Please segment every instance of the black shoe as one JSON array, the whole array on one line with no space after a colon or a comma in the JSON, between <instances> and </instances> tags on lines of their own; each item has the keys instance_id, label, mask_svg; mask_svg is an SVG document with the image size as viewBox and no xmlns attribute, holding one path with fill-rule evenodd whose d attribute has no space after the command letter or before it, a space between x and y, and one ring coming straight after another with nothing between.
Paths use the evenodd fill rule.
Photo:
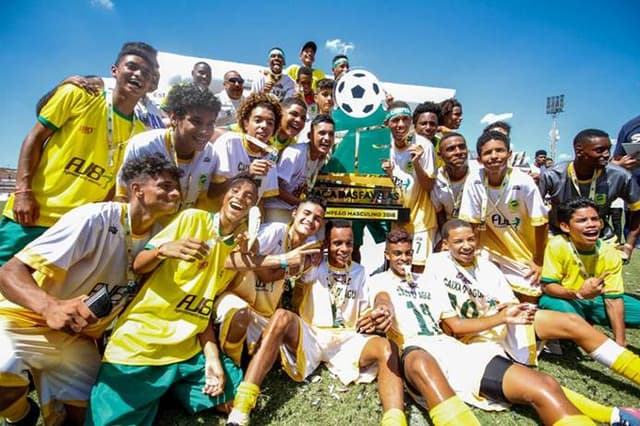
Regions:
<instances>
[{"instance_id":1,"label":"black shoe","mask_svg":"<svg viewBox=\"0 0 640 426\"><path fill-rule=\"evenodd\" d=\"M5 420L5 426L35 426L39 420L40 410L38 406L31 398L26 398L30 406L29 411L25 417L20 420L16 422L10 422L7 420Z\"/></svg>"}]
</instances>

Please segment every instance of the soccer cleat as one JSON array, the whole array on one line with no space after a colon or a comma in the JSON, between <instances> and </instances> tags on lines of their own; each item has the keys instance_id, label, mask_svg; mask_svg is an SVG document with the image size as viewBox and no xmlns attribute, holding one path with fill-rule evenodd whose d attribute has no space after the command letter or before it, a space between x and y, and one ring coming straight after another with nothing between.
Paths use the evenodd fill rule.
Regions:
<instances>
[{"instance_id":1,"label":"soccer cleat","mask_svg":"<svg viewBox=\"0 0 640 426\"><path fill-rule=\"evenodd\" d=\"M613 426L640 426L640 409L634 408L623 408L615 407L613 416L612 417L612 421L614 416L618 418L610 423Z\"/></svg>"},{"instance_id":2,"label":"soccer cleat","mask_svg":"<svg viewBox=\"0 0 640 426\"><path fill-rule=\"evenodd\" d=\"M4 424L7 426L34 426L37 424L40 413L40 409L36 403L30 398L27 398L30 407L28 412L25 417L20 420L16 422L10 422L6 419Z\"/></svg>"}]
</instances>

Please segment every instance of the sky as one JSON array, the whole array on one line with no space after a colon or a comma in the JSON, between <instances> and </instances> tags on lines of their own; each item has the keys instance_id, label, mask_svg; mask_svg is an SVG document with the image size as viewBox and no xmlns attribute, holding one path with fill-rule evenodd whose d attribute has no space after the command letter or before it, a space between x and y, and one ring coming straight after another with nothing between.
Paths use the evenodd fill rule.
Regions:
<instances>
[{"instance_id":1,"label":"sky","mask_svg":"<svg viewBox=\"0 0 640 426\"><path fill-rule=\"evenodd\" d=\"M96 74L106 76L123 42L143 40L161 51L231 61L266 65L268 49L277 45L285 50L289 64L294 62L303 43L313 39L319 46L315 65L328 73L332 56L347 49L352 67L361 67L375 74L382 81L452 88L463 105L464 120L460 129L472 148L484 125L480 120L488 114L511 114L512 140L515 151L527 151L531 157L536 149L549 149L550 118L545 112L547 96L565 94L565 112L558 115L558 159L568 159L572 154L572 138L584 128L600 128L615 138L622 124L640 113L640 34L637 23L640 7L638 0L602 2L590 1L504 1L456 0L435 2L430 0L310 2L295 1L200 1L48 0L2 1L1 5L0 52L0 115L4 120L0 144L0 167L16 167L21 142L35 122L35 104L40 97L68 75Z\"/></svg>"}]
</instances>

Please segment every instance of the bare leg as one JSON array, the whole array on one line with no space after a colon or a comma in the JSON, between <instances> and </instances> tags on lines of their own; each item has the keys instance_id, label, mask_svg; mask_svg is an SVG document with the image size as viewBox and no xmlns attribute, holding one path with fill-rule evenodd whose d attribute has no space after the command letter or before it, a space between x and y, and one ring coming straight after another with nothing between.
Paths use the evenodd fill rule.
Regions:
<instances>
[{"instance_id":1,"label":"bare leg","mask_svg":"<svg viewBox=\"0 0 640 426\"><path fill-rule=\"evenodd\" d=\"M298 316L291 312L283 309L278 309L273 315L262 334L260 346L253 358L251 360L245 374L244 381L258 385L260 385L278 357L280 350L280 346L284 343L290 350L295 351L298 345L299 333Z\"/></svg>"},{"instance_id":2,"label":"bare leg","mask_svg":"<svg viewBox=\"0 0 640 426\"><path fill-rule=\"evenodd\" d=\"M587 352L590 353L600 346L608 340L607 336L597 330L578 315L574 314L547 310L540 310L536 312L534 323L535 332L537 336L544 340L549 339L567 339L573 341Z\"/></svg>"},{"instance_id":3,"label":"bare leg","mask_svg":"<svg viewBox=\"0 0 640 426\"><path fill-rule=\"evenodd\" d=\"M446 378L436 361L428 352L420 350L415 350L406 355L404 366L404 375L408 382L421 394L429 408L433 407L455 395Z\"/></svg>"},{"instance_id":4,"label":"bare leg","mask_svg":"<svg viewBox=\"0 0 640 426\"><path fill-rule=\"evenodd\" d=\"M400 371L398 349L396 345L385 338L377 336L375 336L368 340L362 351L359 362L360 368L375 364L378 366L378 392L385 412L392 408L403 410L403 385Z\"/></svg>"},{"instance_id":5,"label":"bare leg","mask_svg":"<svg viewBox=\"0 0 640 426\"><path fill-rule=\"evenodd\" d=\"M571 415L580 415L580 411L567 400L558 382L550 376L530 369L521 365L514 364L505 371L502 384L504 394L508 400L513 403L531 405L536 411L545 425L552 425L556 422L564 417Z\"/></svg>"}]
</instances>

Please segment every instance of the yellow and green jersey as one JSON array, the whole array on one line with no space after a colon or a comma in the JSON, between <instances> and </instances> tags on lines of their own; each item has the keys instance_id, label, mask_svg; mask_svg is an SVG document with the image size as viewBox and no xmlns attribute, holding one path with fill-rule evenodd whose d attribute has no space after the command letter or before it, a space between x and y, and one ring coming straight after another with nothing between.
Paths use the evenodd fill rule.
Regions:
<instances>
[{"instance_id":1,"label":"yellow and green jersey","mask_svg":"<svg viewBox=\"0 0 640 426\"><path fill-rule=\"evenodd\" d=\"M189 237L207 241L210 247L208 255L202 260L191 262L175 259L165 259L149 276L143 287L122 315L115 328L104 356L106 362L129 365L165 365L186 360L202 351L197 336L205 330L213 312L214 300L227 286L237 272L224 268L224 261L235 246L235 235L247 228L243 225L238 227L230 238L219 238L213 214L199 209L188 209L179 213L170 224L149 241L147 248L157 247L164 243Z\"/></svg>"},{"instance_id":2,"label":"yellow and green jersey","mask_svg":"<svg viewBox=\"0 0 640 426\"><path fill-rule=\"evenodd\" d=\"M546 283L557 283L570 290L577 291L581 288L585 280L580 261L583 265L584 272L593 277L598 277L605 273L609 273L605 278L604 297L621 297L624 292L622 273L622 259L618 250L613 245L604 243L599 239L594 250L588 252L576 250L575 255L566 235L558 235L551 238L545 248L544 261L541 282ZM576 254L580 258L576 260Z\"/></svg>"},{"instance_id":3,"label":"yellow and green jersey","mask_svg":"<svg viewBox=\"0 0 640 426\"><path fill-rule=\"evenodd\" d=\"M105 200L115 183L116 174L121 165L126 144L131 136L145 130L145 126L130 115L121 114L114 106L113 117L113 163L109 165L109 156L106 96L111 95L106 92L101 96L93 96L82 89L69 84L59 87L53 96L41 110L38 120L54 132L42 149L40 161L34 174L31 186L34 196L40 207L40 214L35 225L50 227L65 213L73 208L89 203ZM13 220L14 195L11 195L5 207L3 214Z\"/></svg>"}]
</instances>

